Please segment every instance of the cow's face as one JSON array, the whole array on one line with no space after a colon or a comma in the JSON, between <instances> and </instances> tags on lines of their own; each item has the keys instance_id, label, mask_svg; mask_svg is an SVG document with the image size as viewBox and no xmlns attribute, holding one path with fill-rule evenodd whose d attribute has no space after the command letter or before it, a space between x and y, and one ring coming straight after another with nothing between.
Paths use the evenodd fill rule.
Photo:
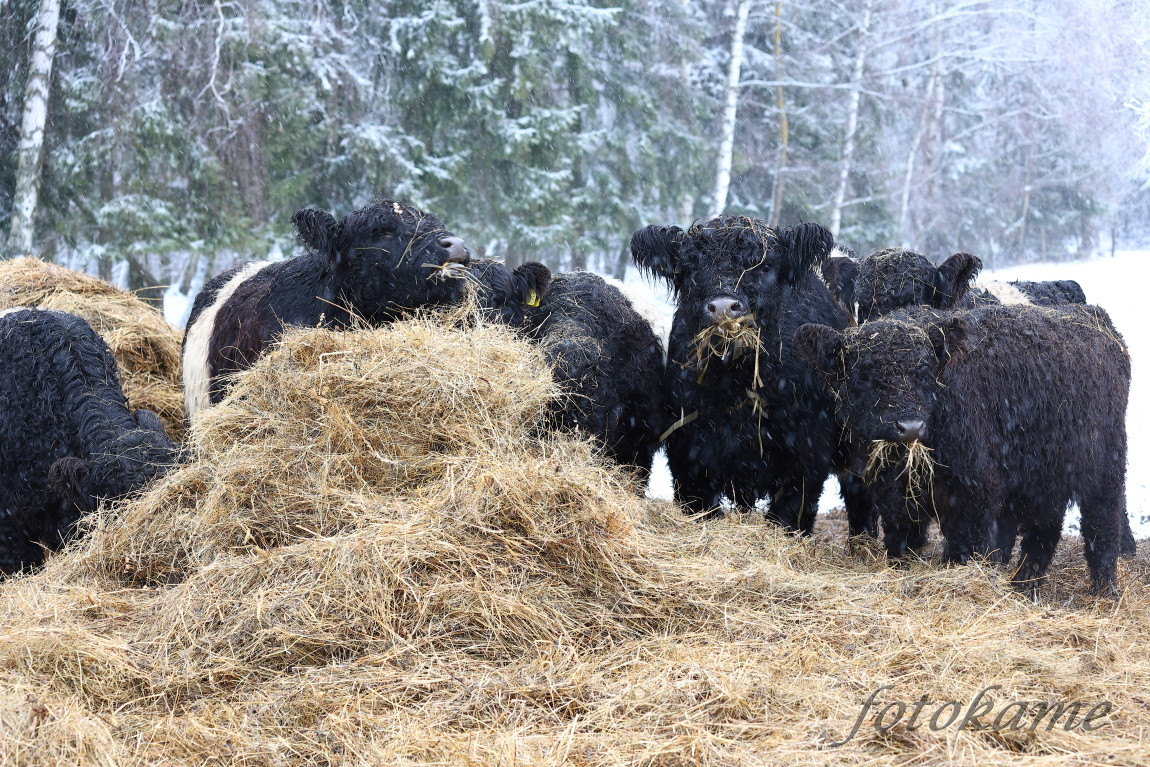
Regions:
<instances>
[{"instance_id":1,"label":"cow's face","mask_svg":"<svg viewBox=\"0 0 1150 767\"><path fill-rule=\"evenodd\" d=\"M776 231L755 218L723 216L683 231L679 228L649 226L635 232L631 239L632 255L638 267L671 283L679 307L676 322L684 322L688 333L694 339L707 329L736 322L770 327L778 314L783 290L795 284L813 265L822 261L833 247L833 236L824 228L811 223Z\"/></svg>"},{"instance_id":2,"label":"cow's face","mask_svg":"<svg viewBox=\"0 0 1150 767\"><path fill-rule=\"evenodd\" d=\"M879 251L869 256L860 264L856 285L856 297L858 305L858 322L865 322L877 319L900 309L916 306L927 306L938 309L950 309L955 307L968 290L972 281L981 269L982 263L977 257L964 253L954 254L937 268L922 254L901 248Z\"/></svg>"},{"instance_id":3,"label":"cow's face","mask_svg":"<svg viewBox=\"0 0 1150 767\"><path fill-rule=\"evenodd\" d=\"M117 499L139 490L153 478L164 473L182 460L178 446L167 434L159 418L150 410L138 409L132 415L135 426L122 432L99 453L94 453L87 459L68 457L55 461L49 470L48 485L66 508L86 512L93 511L101 499Z\"/></svg>"},{"instance_id":4,"label":"cow's face","mask_svg":"<svg viewBox=\"0 0 1150 767\"><path fill-rule=\"evenodd\" d=\"M393 319L407 310L423 306L456 303L462 294L470 255L461 238L448 231L437 217L399 202L385 200L372 203L347 215L338 222L328 213L310 209L298 211L292 218L298 237L304 245L327 258L340 297L350 302L355 312L371 322Z\"/></svg>"},{"instance_id":5,"label":"cow's face","mask_svg":"<svg viewBox=\"0 0 1150 767\"><path fill-rule=\"evenodd\" d=\"M539 306L550 286L551 273L548 267L538 262L528 262L512 270L502 263L488 259L479 259L471 262L468 268L468 279L474 291L477 302L491 320L519 328L525 323L527 308Z\"/></svg>"},{"instance_id":6,"label":"cow's face","mask_svg":"<svg viewBox=\"0 0 1150 767\"><path fill-rule=\"evenodd\" d=\"M842 331L820 325L804 325L795 333L794 342L796 352L818 371L823 382L836 399L839 417L846 422L855 436L865 442L880 440L895 442L929 441L936 398L941 389L938 379L946 365L965 351L970 329L966 320L959 317L944 318L934 314L925 322L909 321L906 315L897 314L893 317Z\"/></svg>"}]
</instances>

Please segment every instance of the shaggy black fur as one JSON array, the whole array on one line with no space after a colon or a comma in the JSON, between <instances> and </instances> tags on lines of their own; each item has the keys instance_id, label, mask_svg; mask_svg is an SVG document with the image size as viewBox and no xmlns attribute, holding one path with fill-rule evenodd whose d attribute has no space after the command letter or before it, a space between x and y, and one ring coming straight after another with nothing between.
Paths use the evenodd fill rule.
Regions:
<instances>
[{"instance_id":1,"label":"shaggy black fur","mask_svg":"<svg viewBox=\"0 0 1150 767\"><path fill-rule=\"evenodd\" d=\"M906 500L905 464L897 463L878 475L870 490L882 521L889 555L901 555L921 513L937 517L946 540L945 560L959 563L996 547L998 525L1023 532L1015 584L1032 591L1037 589L1061 536L1063 517L1071 501L1081 508L1084 552L1096 591L1111 590L1125 525L1126 410L1131 366L1125 345L1103 310L1088 306L1041 307L1019 304L945 313L922 309L899 313L846 331L814 324L798 329L794 342L835 394L843 418L860 445L876 440L912 442L917 439L934 451L933 492L924 492L920 504Z\"/></svg>"},{"instance_id":2,"label":"shaggy black fur","mask_svg":"<svg viewBox=\"0 0 1150 767\"><path fill-rule=\"evenodd\" d=\"M471 262L468 268L468 278L473 286L477 302L487 312L489 319L517 328L523 327L528 309L539 305L548 292L552 277L550 269L542 263L528 262L512 270L500 262L489 259L480 259Z\"/></svg>"},{"instance_id":3,"label":"shaggy black fur","mask_svg":"<svg viewBox=\"0 0 1150 767\"><path fill-rule=\"evenodd\" d=\"M347 327L355 314L370 324L388 323L414 307L455 303L462 293L464 273L460 266L467 263L470 255L460 239L445 229L439 218L396 201L379 200L338 220L322 210L302 209L292 219L299 240L308 252L288 260L267 265L236 288L217 310L206 351L211 404L220 401L227 383L221 377L250 366L265 348L277 338L285 325ZM185 367L205 364L204 360L187 360L188 337L204 312L219 300L220 290L246 265L239 265L210 281L195 301L184 337Z\"/></svg>"},{"instance_id":4,"label":"shaggy black fur","mask_svg":"<svg viewBox=\"0 0 1150 767\"><path fill-rule=\"evenodd\" d=\"M657 445L662 416L663 347L649 324L635 309L619 289L589 271L556 274L539 306L527 308L526 332L540 344L558 382L571 397L557 404L553 415L557 425L566 429L578 429L599 439L606 455L619 464L634 468L641 482L646 482Z\"/></svg>"},{"instance_id":5,"label":"shaggy black fur","mask_svg":"<svg viewBox=\"0 0 1150 767\"><path fill-rule=\"evenodd\" d=\"M1049 306L1068 304L1086 304L1087 300L1083 290L1078 282L1073 280L1035 281L1016 280L1008 283L1023 293L1034 305Z\"/></svg>"},{"instance_id":6,"label":"shaggy black fur","mask_svg":"<svg viewBox=\"0 0 1150 767\"><path fill-rule=\"evenodd\" d=\"M906 249L896 248L876 252L865 258L859 266L855 295L858 305L857 318L860 323L875 319L903 308L918 306L928 306L939 309L948 309L957 307L969 290L972 282L982 268L981 259L966 253L954 254L936 268L924 255Z\"/></svg>"},{"instance_id":7,"label":"shaggy black fur","mask_svg":"<svg viewBox=\"0 0 1150 767\"><path fill-rule=\"evenodd\" d=\"M45 548L58 549L74 535L74 526L81 515L94 509L101 498L118 498L134 491L177 461L177 450L155 414L146 410L129 411L120 384L115 359L106 344L83 319L62 312L25 309L0 316L0 571L7 575L42 564Z\"/></svg>"},{"instance_id":8,"label":"shaggy black fur","mask_svg":"<svg viewBox=\"0 0 1150 767\"><path fill-rule=\"evenodd\" d=\"M853 272L846 264L824 272L833 294L853 297L857 302L858 322L866 322L909 307L932 307L936 309L971 309L982 306L1001 305L1001 300L989 291L971 284L982 268L981 259L966 253L953 254L936 268L923 254L905 249L897 248L877 252L864 259ZM1086 304L1086 298L1079 284L1071 280L1054 281L1013 281L1005 285L1019 292L1034 305L1052 306L1068 304ZM999 525L998 551L1009 561L1014 546L1015 532L1006 521ZM1134 554L1137 548L1127 519L1123 541L1123 554ZM925 530L912 532L910 544L913 548L925 543Z\"/></svg>"},{"instance_id":9,"label":"shaggy black fur","mask_svg":"<svg viewBox=\"0 0 1150 767\"><path fill-rule=\"evenodd\" d=\"M821 272L832 297L853 319L856 300L856 288L859 272L858 262L851 256L843 256L835 255L827 258L821 267Z\"/></svg>"},{"instance_id":10,"label":"shaggy black fur","mask_svg":"<svg viewBox=\"0 0 1150 767\"><path fill-rule=\"evenodd\" d=\"M854 298L857 302L857 318L860 323L875 319L901 309L916 306L926 306L938 309L972 308L1003 303L991 291L971 285L982 268L981 259L966 253L953 254L936 268L924 255L907 249L896 248L876 252L864 259L853 273L849 267L841 266L837 269L824 272L833 293ZM1017 290L1033 304L1048 306L1068 304L1086 304L1086 298L1079 284L1071 280L1038 282L1032 281L1013 281L1005 284Z\"/></svg>"},{"instance_id":11,"label":"shaggy black fur","mask_svg":"<svg viewBox=\"0 0 1150 767\"><path fill-rule=\"evenodd\" d=\"M823 484L832 467L845 467L846 452L839 443L841 430L834 420L833 400L819 384L813 370L794 354L791 339L799 325L817 322L844 329L850 320L812 267L823 262L835 244L829 231L812 223L775 231L756 219L723 216L689 228L649 226L636 232L630 241L634 260L642 269L671 283L677 303L670 339L665 377L667 428L680 423L665 440L677 500L692 514L715 510L724 494L740 509L749 511L760 498L771 497L769 517L792 529L810 533ZM760 344L724 360L712 357L701 371L694 342L700 333L734 317L742 317L760 333ZM847 477L843 487L853 533L868 519L856 484Z\"/></svg>"}]
</instances>

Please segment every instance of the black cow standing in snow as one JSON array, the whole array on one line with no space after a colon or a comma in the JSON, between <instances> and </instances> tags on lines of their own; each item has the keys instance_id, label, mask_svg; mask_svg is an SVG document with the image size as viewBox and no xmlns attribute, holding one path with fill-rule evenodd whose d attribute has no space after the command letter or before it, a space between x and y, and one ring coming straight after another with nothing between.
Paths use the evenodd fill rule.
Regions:
<instances>
[{"instance_id":1,"label":"black cow standing in snow","mask_svg":"<svg viewBox=\"0 0 1150 767\"><path fill-rule=\"evenodd\" d=\"M998 305L1026 305L1053 306L1071 304L1086 304L1086 298L1080 285L1074 280L993 282L973 283L982 268L981 259L966 253L956 253L936 267L922 254L904 248L893 248L873 253L855 266L840 264L834 269L824 269L833 294L842 294L857 303L858 322L874 320L900 310L921 307L940 309L966 309ZM1007 562L1011 558L1016 536L1007 519L1000 522L996 556ZM1121 551L1132 556L1136 551L1136 544L1127 518ZM913 532L910 545L916 548L926 543L925 530Z\"/></svg>"},{"instance_id":2,"label":"black cow standing in snow","mask_svg":"<svg viewBox=\"0 0 1150 767\"><path fill-rule=\"evenodd\" d=\"M1111 589L1125 531L1126 410L1131 366L1125 345L1103 309L1068 304L1062 307L994 306L952 313L923 309L899 312L845 331L821 325L805 325L794 335L797 349L819 373L839 404L840 414L858 444L873 446L875 461L871 497L882 522L888 555L900 556L925 516L937 518L946 541L945 560L958 563L998 547L999 528L1022 532L1016 585L1035 591L1059 542L1067 506L1076 501L1081 509L1081 534L1094 588L1101 593Z\"/></svg>"},{"instance_id":3,"label":"black cow standing in snow","mask_svg":"<svg viewBox=\"0 0 1150 767\"><path fill-rule=\"evenodd\" d=\"M835 244L829 230L811 223L776 231L755 218L723 216L689 228L649 226L636 232L631 239L632 254L639 267L671 284L677 305L670 336L665 374L667 453L677 501L693 514L715 510L724 494L741 510L751 509L760 498L770 497L769 517L789 528L810 534L824 481L832 467L843 468L849 452L839 443L841 430L834 420L834 404L809 367L794 353L791 340L799 325L817 322L841 329L850 321L814 268L825 260ZM855 479L844 474L842 481L852 532L861 532L870 517Z\"/></svg>"},{"instance_id":4,"label":"black cow standing in snow","mask_svg":"<svg viewBox=\"0 0 1150 767\"><path fill-rule=\"evenodd\" d=\"M7 575L42 564L45 549L58 549L74 535L76 522L84 513L94 510L100 499L121 497L137 490L177 461L179 452L154 413L141 409L130 411L121 388L116 362L107 345L83 319L62 312L20 308L0 312L0 571Z\"/></svg>"},{"instance_id":5,"label":"black cow standing in snow","mask_svg":"<svg viewBox=\"0 0 1150 767\"><path fill-rule=\"evenodd\" d=\"M540 344L558 382L570 396L566 402L558 404L553 414L559 427L576 428L597 438L612 461L634 469L643 485L647 481L658 442L662 411L663 346L649 320L645 318L617 285L588 271L556 274L539 306L527 310L527 333Z\"/></svg>"},{"instance_id":6,"label":"black cow standing in snow","mask_svg":"<svg viewBox=\"0 0 1150 767\"><path fill-rule=\"evenodd\" d=\"M413 308L458 302L463 288L464 268L470 257L461 239L445 229L439 218L396 201L382 200L352 212L339 221L325 211L302 209L292 217L299 241L308 249L305 254L280 262L252 262L236 265L208 282L194 301L182 344L185 406L188 419L223 397L226 387L225 375L250 367L268 345L278 338L285 325L347 327L356 316L369 324L385 324Z\"/></svg>"}]
</instances>

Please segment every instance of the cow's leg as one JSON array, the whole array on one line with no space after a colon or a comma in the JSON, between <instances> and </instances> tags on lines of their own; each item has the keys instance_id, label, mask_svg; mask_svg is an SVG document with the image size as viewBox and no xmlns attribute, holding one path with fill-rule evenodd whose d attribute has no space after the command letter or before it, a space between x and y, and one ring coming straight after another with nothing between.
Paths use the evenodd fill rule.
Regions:
<instances>
[{"instance_id":1,"label":"cow's leg","mask_svg":"<svg viewBox=\"0 0 1150 767\"><path fill-rule=\"evenodd\" d=\"M689 441L681 439L668 439L667 446L668 465L672 476L675 502L683 507L684 512L692 516L704 514L703 519L721 518L722 512L718 505L720 481L716 467L712 467L705 463L691 459Z\"/></svg>"},{"instance_id":2,"label":"cow's leg","mask_svg":"<svg viewBox=\"0 0 1150 767\"><path fill-rule=\"evenodd\" d=\"M1021 501L1017 499L1012 499L1005 504L1002 511L994 523L993 549L989 553L991 561L1000 564L1008 564L1012 558L1018 533L1018 520L1023 507Z\"/></svg>"},{"instance_id":3,"label":"cow's leg","mask_svg":"<svg viewBox=\"0 0 1150 767\"><path fill-rule=\"evenodd\" d=\"M989 494L964 494L958 498L957 508L951 513L940 514L940 530L946 541L943 553L943 562L955 564L964 564L977 554L986 554L989 549L995 520L1001 515L1002 502L1001 495Z\"/></svg>"},{"instance_id":4,"label":"cow's leg","mask_svg":"<svg viewBox=\"0 0 1150 767\"><path fill-rule=\"evenodd\" d=\"M829 470L827 466L807 467L805 472L795 471L782 471L775 483L770 506L766 514L767 518L777 522L787 529L798 531L807 536L812 533L818 501Z\"/></svg>"},{"instance_id":5,"label":"cow's leg","mask_svg":"<svg viewBox=\"0 0 1150 767\"><path fill-rule=\"evenodd\" d=\"M1097 594L1111 596L1115 594L1116 566L1117 558L1123 550L1125 535L1129 528L1125 513L1124 484L1120 482L1115 485L1102 489L1082 499L1080 506L1081 514L1081 532L1083 540L1084 555L1090 570L1093 589Z\"/></svg>"},{"instance_id":6,"label":"cow's leg","mask_svg":"<svg viewBox=\"0 0 1150 767\"><path fill-rule=\"evenodd\" d=\"M853 535L865 534L877 539L878 535L877 517L869 490L864 482L858 475L848 471L841 471L838 476L841 492L847 516L849 533Z\"/></svg>"},{"instance_id":7,"label":"cow's leg","mask_svg":"<svg viewBox=\"0 0 1150 767\"><path fill-rule=\"evenodd\" d=\"M1032 599L1037 599L1037 593L1060 539L1062 530L1062 514L1051 514L1047 513L1039 524L1029 526L1021 537L1019 545L1019 562L1012 580L1013 586L1029 594Z\"/></svg>"}]
</instances>

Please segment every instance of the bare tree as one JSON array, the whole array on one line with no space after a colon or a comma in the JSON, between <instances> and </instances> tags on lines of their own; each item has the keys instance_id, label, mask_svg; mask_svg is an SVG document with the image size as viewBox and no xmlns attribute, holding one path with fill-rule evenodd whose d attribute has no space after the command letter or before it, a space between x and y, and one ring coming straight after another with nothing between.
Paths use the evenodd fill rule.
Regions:
<instances>
[{"instance_id":1,"label":"bare tree","mask_svg":"<svg viewBox=\"0 0 1150 767\"><path fill-rule=\"evenodd\" d=\"M782 84L776 86L776 107L779 114L780 130L778 151L770 218L767 224L771 227L778 227L781 215L789 139L789 124ZM775 24L773 38L774 47L773 51L776 76L782 72L782 1L777 0L775 7Z\"/></svg>"},{"instance_id":2,"label":"bare tree","mask_svg":"<svg viewBox=\"0 0 1150 767\"><path fill-rule=\"evenodd\" d=\"M719 152L715 189L712 199L712 216L720 215L726 206L731 176L734 135L739 97L740 76L744 55L744 43L747 19L750 7L750 0L739 0L736 11L736 21L730 44L730 58L725 92L726 98L721 127L721 140Z\"/></svg>"},{"instance_id":3,"label":"bare tree","mask_svg":"<svg viewBox=\"0 0 1150 767\"><path fill-rule=\"evenodd\" d=\"M12 255L31 253L33 245L33 226L39 189L41 159L53 57L55 50L60 9L60 0L41 0L35 23L36 27L30 61L18 151L18 167L7 251Z\"/></svg>"},{"instance_id":4,"label":"bare tree","mask_svg":"<svg viewBox=\"0 0 1150 767\"><path fill-rule=\"evenodd\" d=\"M830 227L832 234L837 237L840 229L843 205L853 160L860 102L868 53L868 37L872 12L872 4L868 1L865 6L862 19L858 28L858 45L851 78L845 128L842 146L839 176L833 199Z\"/></svg>"}]
</instances>

